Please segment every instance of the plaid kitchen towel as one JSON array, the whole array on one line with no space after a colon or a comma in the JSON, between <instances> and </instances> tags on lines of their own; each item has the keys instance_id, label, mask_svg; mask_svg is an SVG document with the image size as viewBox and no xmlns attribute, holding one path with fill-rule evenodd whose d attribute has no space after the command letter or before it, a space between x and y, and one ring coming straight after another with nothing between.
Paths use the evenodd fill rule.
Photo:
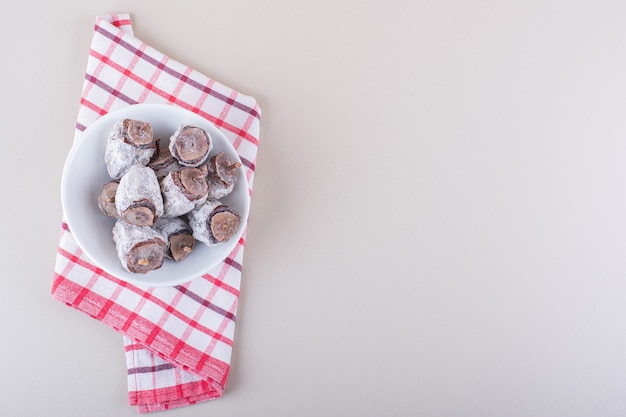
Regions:
<instances>
[{"instance_id":1,"label":"plaid kitchen towel","mask_svg":"<svg viewBox=\"0 0 626 417\"><path fill-rule=\"evenodd\" d=\"M124 282L102 271L85 256L74 240L67 224L63 221L51 293L54 298L101 321L123 335L128 369L129 403L137 406L140 413L183 406L219 397L223 393L229 372L241 273L245 233L227 259L215 269L185 285L159 288L139 288ZM186 108L213 122L233 144L245 166L248 183L252 187L260 128L260 110L254 98L242 94L168 57L134 37L129 14L97 17L87 64L74 140L80 140L81 133L95 120L111 111L136 103L165 103Z\"/></svg>"}]
</instances>

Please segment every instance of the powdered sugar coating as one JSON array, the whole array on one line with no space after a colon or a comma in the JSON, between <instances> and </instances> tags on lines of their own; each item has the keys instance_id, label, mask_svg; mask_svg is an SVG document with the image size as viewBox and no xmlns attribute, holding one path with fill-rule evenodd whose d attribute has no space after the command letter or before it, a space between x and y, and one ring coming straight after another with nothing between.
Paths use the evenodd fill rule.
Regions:
<instances>
[{"instance_id":1,"label":"powdered sugar coating","mask_svg":"<svg viewBox=\"0 0 626 417\"><path fill-rule=\"evenodd\" d=\"M211 137L207 131L198 127L183 124L182 123L170 138L168 149L169 149L173 157L177 160L180 165L191 167L197 167L206 161L213 148L213 142ZM207 139L207 144L208 146L205 154L197 160L192 162L182 160L176 149L178 143L187 141L188 137L183 132L188 128L193 129L197 129L205 134Z\"/></svg>"},{"instance_id":2,"label":"powdered sugar coating","mask_svg":"<svg viewBox=\"0 0 626 417\"><path fill-rule=\"evenodd\" d=\"M121 216L124 211L130 207L136 202L146 199L154 204L155 214L158 218L163 215L163 200L159 184L156 175L152 169L142 165L133 165L128 171L120 180L115 198L115 202L118 213Z\"/></svg>"},{"instance_id":3,"label":"powdered sugar coating","mask_svg":"<svg viewBox=\"0 0 626 417\"><path fill-rule=\"evenodd\" d=\"M166 244L166 256L171 259L172 257L170 250L170 237L178 234L185 233L190 235L192 234L192 230L188 223L184 218L180 217L173 218L161 218L157 221L153 227L155 230L161 234Z\"/></svg>"},{"instance_id":4,"label":"powdered sugar coating","mask_svg":"<svg viewBox=\"0 0 626 417\"><path fill-rule=\"evenodd\" d=\"M121 220L117 220L112 230L113 238L116 245L116 250L122 266L126 271L131 272L127 264L126 257L131 250L136 244L153 239L160 239L163 243L164 249L167 241L163 237L162 233L152 228L136 226L132 225Z\"/></svg>"},{"instance_id":5,"label":"powdered sugar coating","mask_svg":"<svg viewBox=\"0 0 626 417\"><path fill-rule=\"evenodd\" d=\"M173 157L172 160L167 163L160 166L152 166L149 164L150 167L154 170L157 177L160 180L168 174L181 168L181 165Z\"/></svg>"},{"instance_id":6,"label":"powdered sugar coating","mask_svg":"<svg viewBox=\"0 0 626 417\"><path fill-rule=\"evenodd\" d=\"M185 231L191 233L192 230L187 221L183 217L167 218L163 217L156 222L154 226L154 229L160 232L163 236L168 237L175 234Z\"/></svg>"},{"instance_id":7,"label":"powdered sugar coating","mask_svg":"<svg viewBox=\"0 0 626 417\"><path fill-rule=\"evenodd\" d=\"M109 176L114 179L119 179L134 165L138 164L146 166L155 152L155 147L137 147L125 142L123 135L123 120L116 122L106 142L104 159Z\"/></svg>"},{"instance_id":8,"label":"powdered sugar coating","mask_svg":"<svg viewBox=\"0 0 626 417\"><path fill-rule=\"evenodd\" d=\"M169 173L182 167L178 162L172 155L168 147L166 146L160 146L160 139L155 140L155 152L147 166L151 167L155 172L159 181Z\"/></svg>"},{"instance_id":9,"label":"powdered sugar coating","mask_svg":"<svg viewBox=\"0 0 626 417\"><path fill-rule=\"evenodd\" d=\"M179 217L186 214L193 209L203 204L207 199L206 195L197 200L190 200L174 182L171 172L163 178L160 183L161 192L163 197L164 209L163 216L169 218Z\"/></svg>"},{"instance_id":10,"label":"powdered sugar coating","mask_svg":"<svg viewBox=\"0 0 626 417\"><path fill-rule=\"evenodd\" d=\"M218 179L212 179L210 176L207 181L209 187L208 199L215 200L222 198L229 194L233 191L235 183L232 183L227 185L223 182Z\"/></svg>"},{"instance_id":11,"label":"powdered sugar coating","mask_svg":"<svg viewBox=\"0 0 626 417\"><path fill-rule=\"evenodd\" d=\"M189 224L193 231L193 237L209 246L213 246L217 244L212 241L208 220L213 210L223 204L218 200L207 200L204 204L190 211L187 216Z\"/></svg>"}]
</instances>

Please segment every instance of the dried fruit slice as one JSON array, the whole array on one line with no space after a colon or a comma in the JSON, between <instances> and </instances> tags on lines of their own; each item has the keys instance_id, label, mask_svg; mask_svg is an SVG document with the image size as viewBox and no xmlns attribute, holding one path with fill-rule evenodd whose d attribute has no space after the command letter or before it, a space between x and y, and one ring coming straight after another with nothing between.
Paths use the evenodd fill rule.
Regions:
<instances>
[{"instance_id":1,"label":"dried fruit slice","mask_svg":"<svg viewBox=\"0 0 626 417\"><path fill-rule=\"evenodd\" d=\"M150 147L154 148L155 146L152 128L149 123L143 121L128 119L124 119L122 122L122 135L125 142L136 147Z\"/></svg>"},{"instance_id":2,"label":"dried fruit slice","mask_svg":"<svg viewBox=\"0 0 626 417\"><path fill-rule=\"evenodd\" d=\"M133 246L127 254L126 253L125 261L129 271L135 273L140 273L144 274L148 272L159 268L162 266L164 259L164 242L159 239L153 239L140 242Z\"/></svg>"},{"instance_id":3,"label":"dried fruit slice","mask_svg":"<svg viewBox=\"0 0 626 417\"><path fill-rule=\"evenodd\" d=\"M235 233L240 223L240 217L238 213L229 207L222 205L215 209L209 219L209 224L212 236L218 242L224 242L230 239Z\"/></svg>"},{"instance_id":4,"label":"dried fruit slice","mask_svg":"<svg viewBox=\"0 0 626 417\"><path fill-rule=\"evenodd\" d=\"M150 124L146 122L128 119L124 119L117 122L110 133L105 146L105 153L104 158L109 176L114 179L119 179L134 165L138 164L146 166L155 152L156 146L153 137L152 129Z\"/></svg>"},{"instance_id":5,"label":"dried fruit slice","mask_svg":"<svg viewBox=\"0 0 626 417\"><path fill-rule=\"evenodd\" d=\"M121 219L128 223L139 226L152 226L156 218L156 209L154 204L151 200L145 199L133 202L133 203L121 213Z\"/></svg>"},{"instance_id":6,"label":"dried fruit slice","mask_svg":"<svg viewBox=\"0 0 626 417\"><path fill-rule=\"evenodd\" d=\"M206 181L207 172L205 167L202 169L189 167L185 167L177 171L172 174L175 183L187 197L189 200L197 200L203 197L205 197L208 191L208 185Z\"/></svg>"},{"instance_id":7,"label":"dried fruit slice","mask_svg":"<svg viewBox=\"0 0 626 417\"><path fill-rule=\"evenodd\" d=\"M155 224L154 228L161 233L166 242L166 255L178 262L180 262L186 258L192 251L195 244L195 240L192 235L192 230L186 221L182 217L172 218L162 218Z\"/></svg>"},{"instance_id":8,"label":"dried fruit slice","mask_svg":"<svg viewBox=\"0 0 626 417\"><path fill-rule=\"evenodd\" d=\"M187 216L192 229L194 238L210 246L226 242L235 235L241 223L241 218L238 212L232 208L225 205L218 201L209 200L199 207L189 212Z\"/></svg>"},{"instance_id":9,"label":"dried fruit slice","mask_svg":"<svg viewBox=\"0 0 626 417\"><path fill-rule=\"evenodd\" d=\"M165 177L161 181L160 185L164 203L164 217L172 218L181 216L202 204L206 201L208 193L208 185L206 181L206 168L181 167L183 168L171 172Z\"/></svg>"},{"instance_id":10,"label":"dried fruit slice","mask_svg":"<svg viewBox=\"0 0 626 417\"><path fill-rule=\"evenodd\" d=\"M142 227L133 225L119 219L113 228L113 239L116 245L117 254L124 269L132 273L139 273L143 274L161 267L164 261L166 244L160 233L149 227Z\"/></svg>"},{"instance_id":11,"label":"dried fruit slice","mask_svg":"<svg viewBox=\"0 0 626 417\"><path fill-rule=\"evenodd\" d=\"M237 178L237 173L236 168L239 168L242 164L238 162L232 163L228 157L225 152L220 152L214 156L211 160L211 165L213 169L215 176L221 180L226 184L230 184L236 182Z\"/></svg>"},{"instance_id":12,"label":"dried fruit slice","mask_svg":"<svg viewBox=\"0 0 626 417\"><path fill-rule=\"evenodd\" d=\"M124 221L139 226L151 226L159 217L163 215L163 200L159 184L156 175L152 169L141 165L134 165L121 179L115 197L115 201L117 212Z\"/></svg>"},{"instance_id":13,"label":"dried fruit slice","mask_svg":"<svg viewBox=\"0 0 626 417\"><path fill-rule=\"evenodd\" d=\"M180 164L185 166L196 167L202 164L207 158L212 148L212 141L208 133L204 130L198 127L185 125L181 125L175 133L171 136L170 140L169 149L172 155L177 159Z\"/></svg>"},{"instance_id":14,"label":"dried fruit slice","mask_svg":"<svg viewBox=\"0 0 626 417\"><path fill-rule=\"evenodd\" d=\"M106 215L111 217L118 218L119 216L115 204L115 197L116 193L119 183L117 180L113 180L104 185L98 198L98 206L102 212Z\"/></svg>"},{"instance_id":15,"label":"dried fruit slice","mask_svg":"<svg viewBox=\"0 0 626 417\"><path fill-rule=\"evenodd\" d=\"M209 194L208 198L214 200L219 199L231 193L238 178L237 175L238 169L242 164L238 162L232 163L225 152L220 152L211 158L207 165L208 172L207 181L209 185Z\"/></svg>"},{"instance_id":16,"label":"dried fruit slice","mask_svg":"<svg viewBox=\"0 0 626 417\"><path fill-rule=\"evenodd\" d=\"M186 258L192 251L195 244L195 240L191 234L181 233L174 235L170 236L169 241L169 254L176 262L180 262Z\"/></svg>"},{"instance_id":17,"label":"dried fruit slice","mask_svg":"<svg viewBox=\"0 0 626 417\"><path fill-rule=\"evenodd\" d=\"M172 155L168 147L160 147L160 139L156 139L156 149L155 153L152 158L148 164L148 166L154 170L156 174L158 179L161 179L168 174L168 173L180 168L180 166L177 161Z\"/></svg>"}]
</instances>

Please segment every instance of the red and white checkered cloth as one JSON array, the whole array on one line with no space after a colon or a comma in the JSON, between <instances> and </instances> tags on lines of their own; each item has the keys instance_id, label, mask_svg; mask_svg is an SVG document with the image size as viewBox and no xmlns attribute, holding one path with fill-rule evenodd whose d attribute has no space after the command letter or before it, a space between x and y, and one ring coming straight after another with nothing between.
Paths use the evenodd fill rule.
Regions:
<instances>
[{"instance_id":1,"label":"red and white checkered cloth","mask_svg":"<svg viewBox=\"0 0 626 417\"><path fill-rule=\"evenodd\" d=\"M129 403L137 406L140 413L183 406L219 397L223 393L229 372L241 273L245 233L227 259L215 269L185 285L159 288L139 288L124 282L104 272L89 260L75 242L67 225L63 222L51 293L54 298L91 316L111 327L123 335L128 369ZM189 109L214 123L233 144L245 166L248 183L252 187L260 128L260 110L255 100L211 79L189 67L173 60L134 37L129 14L97 17L89 55L74 140L80 140L81 132L101 116L113 110L137 103L165 103Z\"/></svg>"}]
</instances>

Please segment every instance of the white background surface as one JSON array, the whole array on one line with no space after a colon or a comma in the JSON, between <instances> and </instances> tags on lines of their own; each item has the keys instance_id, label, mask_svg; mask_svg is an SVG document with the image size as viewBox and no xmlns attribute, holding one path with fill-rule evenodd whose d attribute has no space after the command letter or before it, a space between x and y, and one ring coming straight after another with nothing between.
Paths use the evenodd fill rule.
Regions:
<instances>
[{"instance_id":1,"label":"white background surface","mask_svg":"<svg viewBox=\"0 0 626 417\"><path fill-rule=\"evenodd\" d=\"M435 417L626 416L626 54L626 3L617 1L240 1L170 1L154 0L87 2L64 0L52 2L17 2L5 8L1 36L0 166L4 167L2 208L1 353L0 394L3 416L136 416L127 402L125 368L121 335L52 299L49 294L61 218L60 173L70 146L95 15L130 11L136 36L177 60L258 99L264 113L245 258L231 377L222 399L160 414L170 416L424 416Z\"/></svg>"}]
</instances>

